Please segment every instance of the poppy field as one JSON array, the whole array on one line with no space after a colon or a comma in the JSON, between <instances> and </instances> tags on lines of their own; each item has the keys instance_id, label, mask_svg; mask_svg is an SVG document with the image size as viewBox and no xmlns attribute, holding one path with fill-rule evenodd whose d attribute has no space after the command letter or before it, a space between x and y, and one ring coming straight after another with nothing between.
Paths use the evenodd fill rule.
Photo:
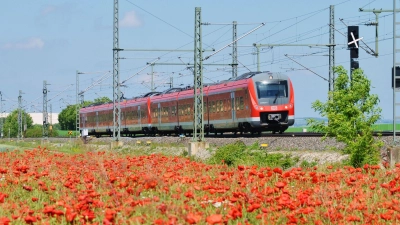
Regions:
<instances>
[{"instance_id":1,"label":"poppy field","mask_svg":"<svg viewBox=\"0 0 400 225\"><path fill-rule=\"evenodd\" d=\"M362 168L355 168L347 166L335 167L330 165L308 168L292 168L284 171L279 168L248 166L209 165L180 156L166 156L159 154L136 156L106 151L90 151L79 154L62 153L39 147L29 150L17 150L0 153L0 224L400 224L400 175L399 168L387 169L366 165Z\"/></svg>"}]
</instances>

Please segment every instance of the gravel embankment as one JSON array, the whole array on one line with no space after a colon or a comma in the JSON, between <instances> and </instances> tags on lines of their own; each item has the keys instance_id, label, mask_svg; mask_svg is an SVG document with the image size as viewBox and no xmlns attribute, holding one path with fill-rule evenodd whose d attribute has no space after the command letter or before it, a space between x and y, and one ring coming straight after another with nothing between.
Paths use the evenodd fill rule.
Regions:
<instances>
[{"instance_id":1,"label":"gravel embankment","mask_svg":"<svg viewBox=\"0 0 400 225\"><path fill-rule=\"evenodd\" d=\"M334 138L328 138L324 141L322 141L321 137L240 137L238 138L206 138L205 141L209 143L211 151L201 149L195 156L201 159L206 159L211 156L212 150L220 146L236 142L237 141L241 141L247 145L251 145L257 142L260 144L268 144L267 151L271 152L277 152L290 153L292 156L299 157L300 161L317 162L321 164L328 162L336 162L341 161L347 158L347 155L343 155L338 151L333 151L343 149L344 144L336 141ZM121 137L121 141L125 144L123 148L128 148L133 147L132 149L139 147L151 148L146 145L147 141L151 141L151 143L157 143L167 147L161 147L153 148L152 151L157 151L175 155L181 155L187 148L192 139L191 137L169 137L141 137L131 138ZM88 145L98 149L104 150L108 149L114 138L104 137L102 138L91 138L87 141ZM392 136L384 137L380 137L384 143L384 146L381 151L383 160L388 160L385 153L387 148L394 141ZM51 143L67 142L76 139L62 138L49 139ZM25 139L25 141L29 141L29 139ZM140 140L140 144L136 143Z\"/></svg>"},{"instance_id":2,"label":"gravel embankment","mask_svg":"<svg viewBox=\"0 0 400 225\"><path fill-rule=\"evenodd\" d=\"M206 142L208 142L212 150L217 147L238 141L242 141L247 145L251 145L257 142L260 144L268 144L267 151L274 153L289 153L294 157L299 157L299 162L305 161L312 162L316 162L319 164L339 162L348 158L348 155L341 154L340 151L333 151L342 149L345 145L342 143L338 142L333 138L327 138L326 140L322 141L321 137L262 137L246 138L243 137L239 138L206 138ZM143 146L148 140L153 143L166 144L180 144L183 146L188 146L192 139L188 137L181 138L177 137L143 137L139 138L121 138L121 141L126 145L136 145L139 140ZM386 151L387 147L391 145L393 137L382 137L384 144L381 153L383 160L387 160ZM182 148L162 148L161 151L179 155L183 151L187 148L184 147ZM195 156L201 159L206 159L211 156L212 152L201 149ZM91 139L88 143L105 142L111 142L112 138L105 138L100 139Z\"/></svg>"}]
</instances>

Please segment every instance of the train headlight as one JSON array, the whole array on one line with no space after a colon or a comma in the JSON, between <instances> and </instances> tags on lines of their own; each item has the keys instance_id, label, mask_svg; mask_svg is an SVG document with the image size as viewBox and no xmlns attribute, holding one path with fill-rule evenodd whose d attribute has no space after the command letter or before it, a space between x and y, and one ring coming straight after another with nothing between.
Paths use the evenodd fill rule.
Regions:
<instances>
[{"instance_id":1,"label":"train headlight","mask_svg":"<svg viewBox=\"0 0 400 225\"><path fill-rule=\"evenodd\" d=\"M271 75L269 75L269 79L273 79L273 76Z\"/></svg>"},{"instance_id":2,"label":"train headlight","mask_svg":"<svg viewBox=\"0 0 400 225\"><path fill-rule=\"evenodd\" d=\"M264 108L262 107L260 107L260 110L264 110Z\"/></svg>"},{"instance_id":3,"label":"train headlight","mask_svg":"<svg viewBox=\"0 0 400 225\"><path fill-rule=\"evenodd\" d=\"M289 107L285 106L285 110L286 109Z\"/></svg>"},{"instance_id":4,"label":"train headlight","mask_svg":"<svg viewBox=\"0 0 400 225\"><path fill-rule=\"evenodd\" d=\"M256 105L255 108L256 109L258 110L258 105Z\"/></svg>"}]
</instances>

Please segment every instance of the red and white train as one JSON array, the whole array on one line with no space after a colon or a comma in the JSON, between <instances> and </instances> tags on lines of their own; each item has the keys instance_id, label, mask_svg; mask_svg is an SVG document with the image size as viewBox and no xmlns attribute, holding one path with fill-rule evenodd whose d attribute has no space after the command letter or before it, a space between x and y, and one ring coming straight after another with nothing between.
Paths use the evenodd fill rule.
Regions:
<instances>
[{"instance_id":1,"label":"red and white train","mask_svg":"<svg viewBox=\"0 0 400 225\"><path fill-rule=\"evenodd\" d=\"M212 133L216 135L226 132L259 134L264 131L269 131L281 133L294 124L294 91L292 83L288 76L280 73L262 72L249 72L232 79L213 84L204 85L203 90L204 131L208 134ZM138 134L150 135L189 134L193 132L194 94L193 86L185 88L171 88L164 92L151 92L142 96L120 101L121 113L121 121L120 128L121 136L134 136ZM103 135L112 136L113 128L113 103L85 107L80 110L80 128L81 132L86 129L89 135L99 137Z\"/></svg>"}]
</instances>

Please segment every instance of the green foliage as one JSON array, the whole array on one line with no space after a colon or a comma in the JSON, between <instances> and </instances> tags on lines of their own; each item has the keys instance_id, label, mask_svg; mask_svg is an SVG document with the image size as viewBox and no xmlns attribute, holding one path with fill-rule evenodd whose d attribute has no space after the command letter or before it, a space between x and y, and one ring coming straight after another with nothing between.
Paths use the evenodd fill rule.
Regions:
<instances>
[{"instance_id":1,"label":"green foliage","mask_svg":"<svg viewBox=\"0 0 400 225\"><path fill-rule=\"evenodd\" d=\"M4 137L17 137L18 135L18 110L15 110L11 112L5 119L3 127L3 133ZM25 125L28 130L31 126L32 128L33 121L30 115L23 110L22 111L22 122L23 124L22 129L24 130Z\"/></svg>"},{"instance_id":2,"label":"green foliage","mask_svg":"<svg viewBox=\"0 0 400 225\"><path fill-rule=\"evenodd\" d=\"M319 112L322 117L328 118L328 123L311 119L308 120L308 125L317 132L322 132L326 133L325 137L335 137L337 140L346 144L344 153L350 154L350 164L355 167L360 167L365 164L377 164L379 161L379 150L383 145L383 141L374 139L372 125L377 122L380 118L381 109L376 106L379 102L378 96L370 93L371 82L366 77L361 69L354 70L352 74L352 80L350 80L346 70L341 66L333 68L338 77L334 80L335 86L334 91L329 92L329 99L324 103L318 100L313 103L312 107L315 111Z\"/></svg>"},{"instance_id":3,"label":"green foliage","mask_svg":"<svg viewBox=\"0 0 400 225\"><path fill-rule=\"evenodd\" d=\"M68 105L67 108L63 109L59 114L58 119L60 126L62 130L75 130L76 128L76 105Z\"/></svg>"},{"instance_id":4,"label":"green foliage","mask_svg":"<svg viewBox=\"0 0 400 225\"><path fill-rule=\"evenodd\" d=\"M215 164L224 163L230 166L245 165L272 166L270 167L281 167L284 169L294 166L298 162L298 158L292 158L290 154L282 154L278 153L274 154L267 154L267 151L264 149L260 149L258 141L248 147L241 141L237 141L237 142L223 146L219 147L212 156L212 157L208 159L208 163Z\"/></svg>"},{"instance_id":5,"label":"green foliage","mask_svg":"<svg viewBox=\"0 0 400 225\"><path fill-rule=\"evenodd\" d=\"M41 125L36 124L34 125L26 131L25 136L27 138L39 138L43 136L43 126ZM48 136L51 137L57 137L58 135L58 131L54 129L54 126L52 130L48 130Z\"/></svg>"},{"instance_id":6,"label":"green foliage","mask_svg":"<svg viewBox=\"0 0 400 225\"><path fill-rule=\"evenodd\" d=\"M305 160L304 160L300 163L300 167L303 168L311 168L315 166L317 166L318 163L315 161L309 162Z\"/></svg>"},{"instance_id":7,"label":"green foliage","mask_svg":"<svg viewBox=\"0 0 400 225\"><path fill-rule=\"evenodd\" d=\"M94 99L94 103L108 103L113 101L109 98L107 97L106 97L101 97Z\"/></svg>"},{"instance_id":8,"label":"green foliage","mask_svg":"<svg viewBox=\"0 0 400 225\"><path fill-rule=\"evenodd\" d=\"M54 124L51 126L53 126L53 130L61 130L61 127L59 123Z\"/></svg>"},{"instance_id":9,"label":"green foliage","mask_svg":"<svg viewBox=\"0 0 400 225\"><path fill-rule=\"evenodd\" d=\"M237 141L237 142L223 146L217 149L215 153L211 159L209 160L216 162L216 163L220 163L222 162L228 165L235 165L239 160L240 162L241 156L245 153L246 147L246 146L243 142L239 141Z\"/></svg>"}]
</instances>

